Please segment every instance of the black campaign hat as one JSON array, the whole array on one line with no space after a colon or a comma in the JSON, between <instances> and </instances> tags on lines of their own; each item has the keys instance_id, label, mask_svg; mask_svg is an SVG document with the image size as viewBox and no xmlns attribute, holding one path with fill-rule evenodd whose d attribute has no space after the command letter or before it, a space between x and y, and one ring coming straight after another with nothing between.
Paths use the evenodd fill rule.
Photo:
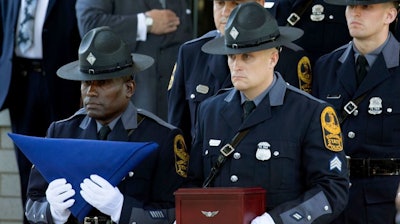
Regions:
<instances>
[{"instance_id":1,"label":"black campaign hat","mask_svg":"<svg viewBox=\"0 0 400 224\"><path fill-rule=\"evenodd\" d=\"M277 47L290 43L303 35L303 31L300 29L292 27L279 27L275 18L264 8L259 4L255 2L247 2L239 5L232 11L225 27L225 35L222 37L214 39L203 45L202 50L207 53L224 55L229 54L235 54L252 52Z\"/></svg>"},{"instance_id":2,"label":"black campaign hat","mask_svg":"<svg viewBox=\"0 0 400 224\"><path fill-rule=\"evenodd\" d=\"M59 77L70 80L86 81L89 80L102 80L125 76L129 75L133 75L148 68L153 64L154 60L152 57L140 54L131 54L130 49L127 44L123 41L107 26L91 29L83 38L79 47L79 60L65 65L58 69L57 74Z\"/></svg>"},{"instance_id":3,"label":"black campaign hat","mask_svg":"<svg viewBox=\"0 0 400 224\"><path fill-rule=\"evenodd\" d=\"M366 5L382 3L391 2L398 2L398 0L323 0L327 3L335 5Z\"/></svg>"}]
</instances>

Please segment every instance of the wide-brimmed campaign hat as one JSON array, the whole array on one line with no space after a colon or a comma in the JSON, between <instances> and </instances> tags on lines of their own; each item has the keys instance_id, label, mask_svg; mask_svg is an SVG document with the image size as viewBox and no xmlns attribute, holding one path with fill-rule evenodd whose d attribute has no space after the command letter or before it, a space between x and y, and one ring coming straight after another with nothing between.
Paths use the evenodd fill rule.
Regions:
<instances>
[{"instance_id":1,"label":"wide-brimmed campaign hat","mask_svg":"<svg viewBox=\"0 0 400 224\"><path fill-rule=\"evenodd\" d=\"M398 0L323 0L327 3L335 5L366 5L382 3L391 2L398 2Z\"/></svg>"},{"instance_id":2,"label":"wide-brimmed campaign hat","mask_svg":"<svg viewBox=\"0 0 400 224\"><path fill-rule=\"evenodd\" d=\"M225 36L211 40L202 46L202 50L207 53L224 55L229 54L236 54L252 52L281 46L287 44L289 44L303 35L303 31L300 29L292 27L279 27L275 18L264 8L259 4L255 2L249 2L238 5L231 13L225 27Z\"/></svg>"},{"instance_id":3,"label":"wide-brimmed campaign hat","mask_svg":"<svg viewBox=\"0 0 400 224\"><path fill-rule=\"evenodd\" d=\"M79 60L67 64L58 69L57 74L59 77L70 80L86 81L89 80L105 80L124 76L133 75L150 67L154 63L154 59L152 57L140 54L131 54L130 49L126 43L115 33L111 29L110 27L104 26L90 30L83 38L78 50Z\"/></svg>"}]
</instances>

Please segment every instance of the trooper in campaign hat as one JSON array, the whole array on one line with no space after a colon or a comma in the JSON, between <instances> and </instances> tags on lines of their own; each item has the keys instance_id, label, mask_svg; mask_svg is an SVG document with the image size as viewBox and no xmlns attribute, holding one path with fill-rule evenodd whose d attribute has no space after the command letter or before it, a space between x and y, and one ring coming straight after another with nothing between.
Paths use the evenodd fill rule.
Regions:
<instances>
[{"instance_id":1,"label":"trooper in campaign hat","mask_svg":"<svg viewBox=\"0 0 400 224\"><path fill-rule=\"evenodd\" d=\"M57 71L57 75L62 78L70 80L86 81L89 80L102 80L125 76L129 73L133 75L150 67L154 62L153 58L142 54L131 53L129 48L126 43L119 38L111 29L110 27L102 26L91 30L84 36L78 49L79 60L70 63L63 66Z\"/></svg>"},{"instance_id":2,"label":"trooper in campaign hat","mask_svg":"<svg viewBox=\"0 0 400 224\"><path fill-rule=\"evenodd\" d=\"M181 130L168 124L152 113L135 107L131 100L136 88L134 77L136 73L144 70L152 65L153 59L145 55L131 54L129 46L109 27L100 27L89 31L83 38L78 51L79 60L60 67L57 73L61 78L80 81L81 87L82 108L66 119L54 122L50 126L43 144L29 144L32 148L41 147L41 150L29 150L34 155L28 156L38 165L31 169L28 188L28 198L25 210L26 217L30 223L94 223L98 224L119 223L172 223L175 218L174 202L175 204L174 192L183 185L186 177L188 156ZM146 147L133 153L135 142L152 142L152 149ZM45 158L38 154L51 150ZM52 138L60 139L56 145ZM67 139L80 140L71 142Z\"/></svg>"},{"instance_id":3,"label":"trooper in campaign hat","mask_svg":"<svg viewBox=\"0 0 400 224\"><path fill-rule=\"evenodd\" d=\"M183 130L186 142L191 142L194 135L195 125L195 120L198 107L201 102L213 96L221 89L232 87L226 55L213 55L205 53L201 49L204 44L210 40L225 35L225 26L229 16L235 7L239 4L247 2L255 2L263 6L265 2L264 0L237 0L233 1L227 0L210 0L213 10L212 15L214 23L215 29L197 38L187 42L180 47L176 66L171 76L167 94L168 98L168 122L178 127ZM291 44L290 46L282 47L280 53L280 59L275 69L280 72L288 83L305 91L310 91L312 78L310 61L308 57L308 53L295 44Z\"/></svg>"},{"instance_id":4,"label":"trooper in campaign hat","mask_svg":"<svg viewBox=\"0 0 400 224\"><path fill-rule=\"evenodd\" d=\"M285 26L283 27L279 27L275 18L269 13L264 13L254 14L253 8L262 8L253 4L252 4L245 7L240 7L232 11L230 18L225 26L225 36L212 40L203 45L202 50L207 53L214 54L222 54L224 55L242 53L252 52L260 50L279 47L283 45L291 45L291 42L299 38L303 35L303 31L297 28Z\"/></svg>"},{"instance_id":5,"label":"trooper in campaign hat","mask_svg":"<svg viewBox=\"0 0 400 224\"><path fill-rule=\"evenodd\" d=\"M227 54L233 88L226 89L202 102L198 108L195 135L191 151L188 176L191 183L203 183L202 187L238 187L259 186L266 189L266 212L251 220L252 224L290 223L300 222L309 223L329 223L344 210L348 196L348 179L346 159L343 150L342 135L336 114L331 106L288 84L275 68L279 58L279 47L301 37L301 30L291 27L279 27L271 14L258 4L251 2L238 5L231 13L225 27L225 36L208 42L203 47L203 51L214 54Z\"/></svg>"},{"instance_id":6,"label":"trooper in campaign hat","mask_svg":"<svg viewBox=\"0 0 400 224\"><path fill-rule=\"evenodd\" d=\"M332 224L352 223L357 224L394 223L396 212L395 199L400 177L399 167L400 155L400 145L399 139L393 137L399 125L400 114L395 113L393 102L398 102L399 98L400 74L400 44L390 30L391 24L395 23L398 17L398 1L390 0L324 0L329 3L336 5L346 5L345 14L348 30L352 38L350 42L323 56L316 62L313 71L314 77L312 85L312 95L334 105L335 111L340 114L341 125L344 135L344 147L350 166L350 176L349 201L345 209Z\"/></svg>"}]
</instances>

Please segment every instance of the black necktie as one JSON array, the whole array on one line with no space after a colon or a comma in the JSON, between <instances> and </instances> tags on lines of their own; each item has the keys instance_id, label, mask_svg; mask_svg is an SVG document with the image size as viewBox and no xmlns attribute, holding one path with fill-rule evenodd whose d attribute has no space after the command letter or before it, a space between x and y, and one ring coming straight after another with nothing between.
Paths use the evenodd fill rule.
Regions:
<instances>
[{"instance_id":1,"label":"black necktie","mask_svg":"<svg viewBox=\"0 0 400 224\"><path fill-rule=\"evenodd\" d=\"M357 59L356 66L356 76L358 87L362 81L365 77L367 73L367 70L368 62L365 57L366 56L360 55L359 55Z\"/></svg>"},{"instance_id":2,"label":"black necktie","mask_svg":"<svg viewBox=\"0 0 400 224\"><path fill-rule=\"evenodd\" d=\"M252 101L248 101L246 100L243 105L244 112L243 119L245 120L252 111L254 110L256 106L254 102Z\"/></svg>"},{"instance_id":3,"label":"black necktie","mask_svg":"<svg viewBox=\"0 0 400 224\"><path fill-rule=\"evenodd\" d=\"M106 125L107 126L102 126L99 132L98 133L98 139L101 140L106 140L108 135L111 131L110 127Z\"/></svg>"}]
</instances>

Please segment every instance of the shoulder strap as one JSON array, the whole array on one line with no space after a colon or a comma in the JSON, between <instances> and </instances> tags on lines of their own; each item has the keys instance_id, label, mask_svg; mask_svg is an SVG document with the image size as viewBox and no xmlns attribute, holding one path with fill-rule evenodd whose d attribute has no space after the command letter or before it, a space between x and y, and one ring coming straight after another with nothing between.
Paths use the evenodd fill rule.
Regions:
<instances>
[{"instance_id":1,"label":"shoulder strap","mask_svg":"<svg viewBox=\"0 0 400 224\"><path fill-rule=\"evenodd\" d=\"M339 124L342 124L347 117L349 115L354 113L357 109L360 102L364 99L368 92L365 93L357 98L348 102L343 108L341 116L339 120Z\"/></svg>"},{"instance_id":2,"label":"shoulder strap","mask_svg":"<svg viewBox=\"0 0 400 224\"><path fill-rule=\"evenodd\" d=\"M226 160L235 150L235 148L238 144L246 135L249 131L250 129L248 128L246 129L241 131L236 134L233 138L231 142L223 146L220 150L220 154L217 159L217 160L214 165L211 169L209 176L207 177L203 183L203 188L205 188L209 186L216 176Z\"/></svg>"},{"instance_id":3,"label":"shoulder strap","mask_svg":"<svg viewBox=\"0 0 400 224\"><path fill-rule=\"evenodd\" d=\"M287 19L287 26L293 26L299 21L301 17L310 5L312 1L313 0L305 0L302 4L298 5L289 16Z\"/></svg>"}]
</instances>

